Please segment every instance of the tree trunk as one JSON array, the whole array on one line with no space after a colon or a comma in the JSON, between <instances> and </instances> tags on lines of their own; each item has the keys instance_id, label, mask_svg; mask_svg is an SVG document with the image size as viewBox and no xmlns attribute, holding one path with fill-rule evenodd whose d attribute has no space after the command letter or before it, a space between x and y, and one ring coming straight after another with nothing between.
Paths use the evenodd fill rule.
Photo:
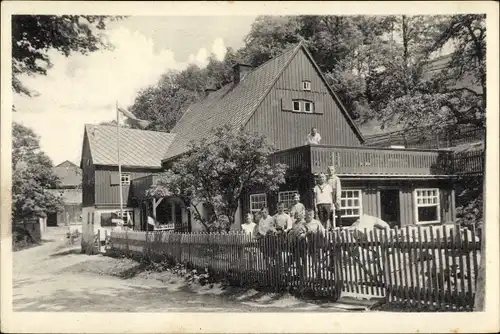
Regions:
<instances>
[{"instance_id":1,"label":"tree trunk","mask_svg":"<svg viewBox=\"0 0 500 334\"><path fill-rule=\"evenodd\" d=\"M484 311L485 287L486 272L485 268L486 264L486 246L485 248L486 240L485 226L486 218L486 212L485 179L483 174L483 221L481 233L481 252L479 270L478 275L476 279L476 293L474 303L474 311ZM483 170L485 174L486 160L486 156L483 160ZM486 152L486 141L485 143L485 154Z\"/></svg>"},{"instance_id":2,"label":"tree trunk","mask_svg":"<svg viewBox=\"0 0 500 334\"><path fill-rule=\"evenodd\" d=\"M403 50L403 56L404 78L404 86L405 94L409 94L408 76L409 78L408 72L408 68L409 52L408 48L409 48L408 23L407 17L404 14L402 17L402 28Z\"/></svg>"}]
</instances>

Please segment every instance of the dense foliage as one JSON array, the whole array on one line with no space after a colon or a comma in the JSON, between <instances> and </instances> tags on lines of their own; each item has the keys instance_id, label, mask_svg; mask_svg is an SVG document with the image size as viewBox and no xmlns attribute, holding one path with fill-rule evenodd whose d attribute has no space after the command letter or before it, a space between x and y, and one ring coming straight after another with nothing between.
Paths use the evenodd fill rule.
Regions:
<instances>
[{"instance_id":1,"label":"dense foliage","mask_svg":"<svg viewBox=\"0 0 500 334\"><path fill-rule=\"evenodd\" d=\"M48 53L48 49L54 49L68 56L73 52L87 53L102 49L108 49L113 46L105 40L101 33L106 27L107 21L122 18L118 16L113 17L89 15L64 15L60 16L50 15L13 15L12 20L12 88L16 93L23 93L31 96L32 92L21 82L18 76L22 74L45 74L52 64Z\"/></svg>"},{"instance_id":2,"label":"dense foliage","mask_svg":"<svg viewBox=\"0 0 500 334\"><path fill-rule=\"evenodd\" d=\"M58 186L59 180L53 172L53 166L49 157L40 150L39 138L31 129L19 124L13 123L12 148L12 221L14 222L29 218L45 217L47 213L54 213L61 209L62 201L59 197L46 190Z\"/></svg>"},{"instance_id":3,"label":"dense foliage","mask_svg":"<svg viewBox=\"0 0 500 334\"><path fill-rule=\"evenodd\" d=\"M485 79L485 16L479 15L428 16L261 16L256 19L245 39L245 45L237 51L229 50L221 62L212 55L206 69L192 65L183 71L166 73L159 82L143 90L130 109L140 117L152 121L151 129L170 131L189 105L203 97L203 90L207 87L219 88L231 81L231 66L237 61L257 66L281 53L285 49L299 42L303 41L352 116L360 123L373 119L383 127L397 126L404 128L437 123L472 123L483 126L486 94ZM431 64L437 53L450 43L455 45L450 57L443 60L443 66L433 70Z\"/></svg>"},{"instance_id":4,"label":"dense foliage","mask_svg":"<svg viewBox=\"0 0 500 334\"><path fill-rule=\"evenodd\" d=\"M270 165L268 161L268 156L273 150L262 135L251 133L241 130L236 132L225 126L216 129L210 134L214 136L213 140L204 137L200 142L191 143L190 151L179 159L149 190L150 195L160 197L175 195L185 198L191 208L195 219L199 221L207 231L216 230L228 230L230 225L233 224L239 201L244 191L256 186L260 187L265 191L276 191L281 183L285 183L285 176L286 166L282 164ZM201 213L198 208L202 202L206 207L208 214Z\"/></svg>"}]
</instances>

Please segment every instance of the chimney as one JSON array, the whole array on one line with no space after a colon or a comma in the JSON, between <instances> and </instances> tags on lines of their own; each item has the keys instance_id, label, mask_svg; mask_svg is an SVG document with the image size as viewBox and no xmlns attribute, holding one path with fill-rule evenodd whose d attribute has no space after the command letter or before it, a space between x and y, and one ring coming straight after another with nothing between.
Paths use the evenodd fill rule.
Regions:
<instances>
[{"instance_id":1,"label":"chimney","mask_svg":"<svg viewBox=\"0 0 500 334\"><path fill-rule=\"evenodd\" d=\"M233 67L233 80L235 84L236 84L243 80L246 75L253 69L252 66L246 64L240 63L236 63Z\"/></svg>"},{"instance_id":2,"label":"chimney","mask_svg":"<svg viewBox=\"0 0 500 334\"><path fill-rule=\"evenodd\" d=\"M216 91L216 89L212 87L209 87L205 88L204 92L204 96L206 97L211 93L215 91Z\"/></svg>"}]
</instances>

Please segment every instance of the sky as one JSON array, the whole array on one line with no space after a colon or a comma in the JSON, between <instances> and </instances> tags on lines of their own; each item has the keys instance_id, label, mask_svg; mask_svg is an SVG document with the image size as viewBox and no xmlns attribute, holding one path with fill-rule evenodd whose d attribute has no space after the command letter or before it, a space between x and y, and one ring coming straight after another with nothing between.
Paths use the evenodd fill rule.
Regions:
<instances>
[{"instance_id":1,"label":"sky","mask_svg":"<svg viewBox=\"0 0 500 334\"><path fill-rule=\"evenodd\" d=\"M39 94L36 98L14 94L14 102L17 112L13 113L13 120L31 128L40 136L41 147L56 165L66 160L79 164L80 161L84 124L112 120L116 118L115 101L121 106L131 105L140 89L155 83L161 75L171 69L181 70L191 63L206 66L208 55L213 52L220 60L225 54L226 47L238 48L242 46L244 38L249 31L255 16L195 17L131 17L121 21L110 23L105 36L116 46L113 51L100 51L83 55L76 53L66 57L56 52L49 52L50 58L54 65L45 76L39 75L22 77L22 83Z\"/></svg>"},{"instance_id":2,"label":"sky","mask_svg":"<svg viewBox=\"0 0 500 334\"><path fill-rule=\"evenodd\" d=\"M207 58L212 51L220 60L224 57L226 47L241 48L256 16L147 16L133 16L123 20L110 23L105 33L107 39L114 44L115 50L94 52L84 55L76 53L66 57L54 51L48 53L54 66L49 69L46 76L38 75L21 77L23 84L40 94L35 97L14 94L14 102L17 112L13 113L13 120L31 128L40 136L41 147L56 165L66 160L79 164L83 137L84 124L110 121L116 118L115 100L123 107L131 105L140 90L156 82L162 74L171 69L182 70L191 63L204 67L207 63Z\"/></svg>"}]
</instances>

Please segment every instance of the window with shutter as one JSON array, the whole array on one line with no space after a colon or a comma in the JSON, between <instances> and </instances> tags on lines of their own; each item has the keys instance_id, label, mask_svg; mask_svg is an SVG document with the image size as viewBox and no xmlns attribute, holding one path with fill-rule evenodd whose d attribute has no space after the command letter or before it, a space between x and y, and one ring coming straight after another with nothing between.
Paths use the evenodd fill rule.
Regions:
<instances>
[{"instance_id":1,"label":"window with shutter","mask_svg":"<svg viewBox=\"0 0 500 334\"><path fill-rule=\"evenodd\" d=\"M291 99L283 98L281 99L282 105L282 110L288 111L292 111L293 109L293 101Z\"/></svg>"},{"instance_id":2,"label":"window with shutter","mask_svg":"<svg viewBox=\"0 0 500 334\"><path fill-rule=\"evenodd\" d=\"M119 185L120 179L119 173L117 172L109 172L110 178L110 184L113 185Z\"/></svg>"}]
</instances>

